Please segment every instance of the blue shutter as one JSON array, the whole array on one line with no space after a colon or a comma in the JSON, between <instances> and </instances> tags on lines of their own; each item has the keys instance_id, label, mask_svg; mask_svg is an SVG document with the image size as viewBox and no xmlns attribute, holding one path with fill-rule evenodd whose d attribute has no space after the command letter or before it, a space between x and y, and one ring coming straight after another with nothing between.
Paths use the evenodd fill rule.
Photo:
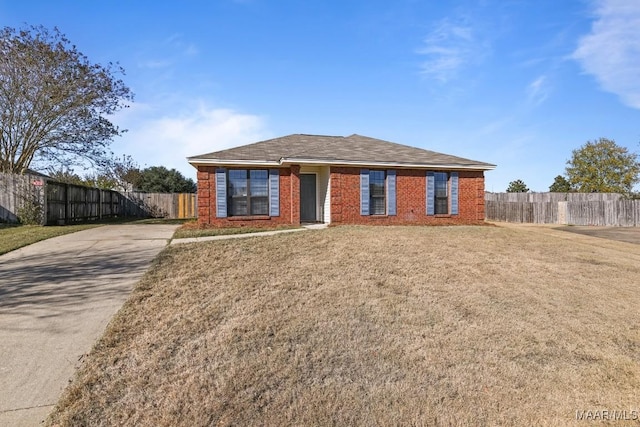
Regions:
<instances>
[{"instance_id":1,"label":"blue shutter","mask_svg":"<svg viewBox=\"0 0 640 427\"><path fill-rule=\"evenodd\" d=\"M397 214L396 203L396 170L387 170L387 215L394 216Z\"/></svg>"},{"instance_id":2,"label":"blue shutter","mask_svg":"<svg viewBox=\"0 0 640 427\"><path fill-rule=\"evenodd\" d=\"M269 169L269 215L275 217L279 216L279 169Z\"/></svg>"},{"instance_id":3,"label":"blue shutter","mask_svg":"<svg viewBox=\"0 0 640 427\"><path fill-rule=\"evenodd\" d=\"M360 185L361 211L361 215L369 215L369 206L370 202L369 199L370 195L369 190L369 169L361 169L360 176Z\"/></svg>"},{"instance_id":4,"label":"blue shutter","mask_svg":"<svg viewBox=\"0 0 640 427\"><path fill-rule=\"evenodd\" d=\"M458 172L451 172L450 176L451 178L451 215L458 215Z\"/></svg>"},{"instance_id":5,"label":"blue shutter","mask_svg":"<svg viewBox=\"0 0 640 427\"><path fill-rule=\"evenodd\" d=\"M427 183L426 188L426 211L427 215L435 215L435 176L434 172L427 171L426 174L426 179Z\"/></svg>"},{"instance_id":6,"label":"blue shutter","mask_svg":"<svg viewBox=\"0 0 640 427\"><path fill-rule=\"evenodd\" d=\"M226 170L223 168L218 168L215 173L216 185L215 189L216 193L216 217L221 218L227 217L227 187Z\"/></svg>"}]
</instances>

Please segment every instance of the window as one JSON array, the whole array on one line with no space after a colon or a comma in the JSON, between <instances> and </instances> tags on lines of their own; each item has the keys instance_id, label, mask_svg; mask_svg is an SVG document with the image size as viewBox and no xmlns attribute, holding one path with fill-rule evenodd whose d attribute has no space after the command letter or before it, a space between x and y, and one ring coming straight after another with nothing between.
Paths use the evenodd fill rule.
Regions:
<instances>
[{"instance_id":1,"label":"window","mask_svg":"<svg viewBox=\"0 0 640 427\"><path fill-rule=\"evenodd\" d=\"M435 214L448 214L448 174L445 172L435 172L434 176L435 180Z\"/></svg>"},{"instance_id":2,"label":"window","mask_svg":"<svg viewBox=\"0 0 640 427\"><path fill-rule=\"evenodd\" d=\"M269 179L267 170L228 170L228 210L230 216L265 215L269 215Z\"/></svg>"},{"instance_id":3,"label":"window","mask_svg":"<svg viewBox=\"0 0 640 427\"><path fill-rule=\"evenodd\" d=\"M379 170L370 170L369 173L370 215L386 215L385 190L385 171Z\"/></svg>"},{"instance_id":4,"label":"window","mask_svg":"<svg viewBox=\"0 0 640 427\"><path fill-rule=\"evenodd\" d=\"M360 169L360 214L364 216L373 215L383 215L394 216L397 214L396 197L396 170L391 169L387 170L378 170Z\"/></svg>"}]
</instances>

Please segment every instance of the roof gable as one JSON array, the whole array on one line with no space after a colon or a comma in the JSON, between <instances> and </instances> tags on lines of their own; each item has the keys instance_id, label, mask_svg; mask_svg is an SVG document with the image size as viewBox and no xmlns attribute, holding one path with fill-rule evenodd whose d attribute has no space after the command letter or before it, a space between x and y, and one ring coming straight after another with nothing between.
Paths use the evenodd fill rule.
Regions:
<instances>
[{"instance_id":1,"label":"roof gable","mask_svg":"<svg viewBox=\"0 0 640 427\"><path fill-rule=\"evenodd\" d=\"M217 164L251 164L280 165L292 163L301 163L359 165L391 165L411 167L443 167L486 170L493 169L495 165L377 139L355 134L348 137L298 134L294 134L251 144L187 158L192 165Z\"/></svg>"}]
</instances>

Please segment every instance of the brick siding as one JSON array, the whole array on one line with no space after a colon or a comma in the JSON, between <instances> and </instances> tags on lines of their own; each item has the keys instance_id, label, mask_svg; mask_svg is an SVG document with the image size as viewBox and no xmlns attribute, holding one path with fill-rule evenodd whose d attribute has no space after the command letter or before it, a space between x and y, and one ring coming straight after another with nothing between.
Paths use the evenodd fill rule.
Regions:
<instances>
[{"instance_id":1,"label":"brick siding","mask_svg":"<svg viewBox=\"0 0 640 427\"><path fill-rule=\"evenodd\" d=\"M482 171L459 171L459 215L426 216L426 170L408 170L396 169L397 216L373 215L364 216L360 215L360 168L336 167L331 167L331 224L439 224L462 223L466 224L484 221L484 175Z\"/></svg>"},{"instance_id":2,"label":"brick siding","mask_svg":"<svg viewBox=\"0 0 640 427\"><path fill-rule=\"evenodd\" d=\"M397 216L378 215L360 216L360 168L346 167L330 167L331 223L336 225L341 224L450 224L459 223L464 224L484 222L484 175L482 171L459 171L459 215L426 216L426 170L396 170ZM199 166L198 171L198 220L200 224L218 227L237 227L241 226L266 227L288 224L300 225L300 167L280 168L280 217L238 217L216 218L215 167L207 167Z\"/></svg>"}]
</instances>

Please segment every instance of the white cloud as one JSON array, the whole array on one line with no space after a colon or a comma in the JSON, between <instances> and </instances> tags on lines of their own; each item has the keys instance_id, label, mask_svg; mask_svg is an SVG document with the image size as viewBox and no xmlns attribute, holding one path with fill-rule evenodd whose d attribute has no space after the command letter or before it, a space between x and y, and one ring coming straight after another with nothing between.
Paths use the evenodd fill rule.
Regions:
<instances>
[{"instance_id":1,"label":"white cloud","mask_svg":"<svg viewBox=\"0 0 640 427\"><path fill-rule=\"evenodd\" d=\"M550 91L550 89L547 77L543 75L541 75L533 81L527 86L527 97L529 105L538 106L544 102L548 98Z\"/></svg>"},{"instance_id":2,"label":"white cloud","mask_svg":"<svg viewBox=\"0 0 640 427\"><path fill-rule=\"evenodd\" d=\"M594 76L604 90L618 95L623 103L631 107L640 109L640 2L625 0L601 0L596 2L595 12L596 18L592 25L591 32L579 40L578 46L571 56L580 63L585 72Z\"/></svg>"},{"instance_id":3,"label":"white cloud","mask_svg":"<svg viewBox=\"0 0 640 427\"><path fill-rule=\"evenodd\" d=\"M166 68L172 65L172 63L168 60L146 60L148 61L143 61L138 63L138 67L142 68L157 69Z\"/></svg>"},{"instance_id":4,"label":"white cloud","mask_svg":"<svg viewBox=\"0 0 640 427\"><path fill-rule=\"evenodd\" d=\"M444 83L453 78L460 69L467 65L479 62L484 55L485 47L475 36L474 30L470 25L463 23L455 23L448 19L442 19L424 40L424 47L417 50L417 54L424 55L428 58L421 64L422 74Z\"/></svg>"},{"instance_id":5,"label":"white cloud","mask_svg":"<svg viewBox=\"0 0 640 427\"><path fill-rule=\"evenodd\" d=\"M261 140L267 137L265 121L261 116L240 113L229 109L212 108L201 102L190 110L174 116L148 117L154 113L151 106L136 104L136 108L120 115L118 124L129 129L114 147L117 152L130 155L142 166L164 166L177 169L188 176L195 176L195 169L187 163L186 157L202 154Z\"/></svg>"}]
</instances>

